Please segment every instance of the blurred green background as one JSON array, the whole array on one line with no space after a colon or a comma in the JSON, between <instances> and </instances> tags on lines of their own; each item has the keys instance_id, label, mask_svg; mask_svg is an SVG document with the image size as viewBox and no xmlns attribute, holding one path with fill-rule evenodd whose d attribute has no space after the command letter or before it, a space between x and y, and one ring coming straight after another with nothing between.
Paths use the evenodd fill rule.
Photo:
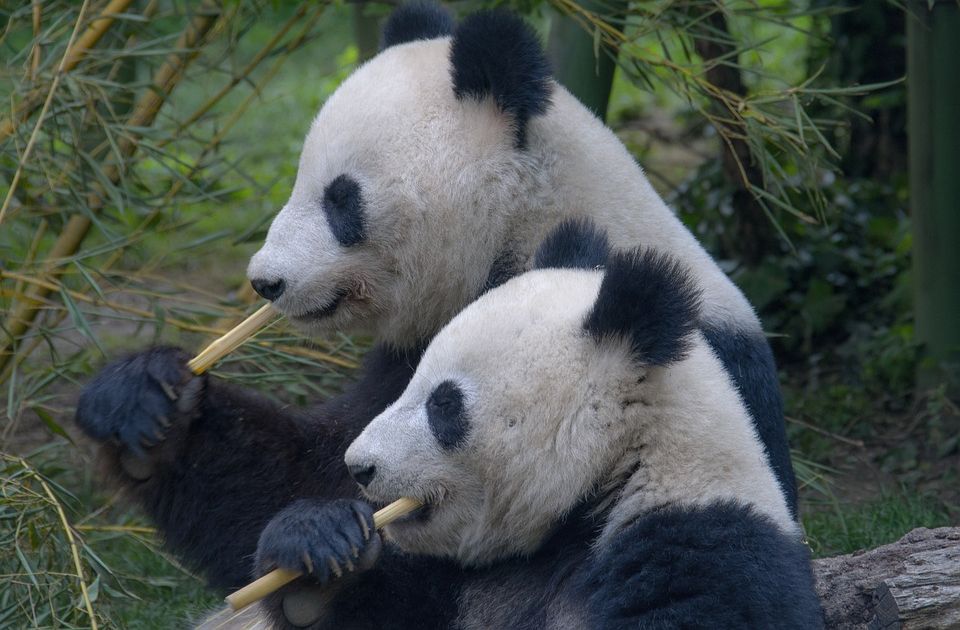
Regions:
<instances>
[{"instance_id":1,"label":"blurred green background","mask_svg":"<svg viewBox=\"0 0 960 630\"><path fill-rule=\"evenodd\" d=\"M220 600L161 550L150 523L98 480L92 447L73 429L71 417L79 388L108 358L161 341L198 349L253 308L244 268L293 184L301 142L314 114L342 80L376 49L379 25L392 3L192 2L169 0L0 2L0 311L0 406L0 627L179 627ZM815 555L831 555L890 542L914 527L957 523L960 506L960 414L950 369L956 350L917 330L917 308L958 321L956 312L936 301L917 305L915 224L919 211L908 185L908 103L907 48L926 45L925 34L907 36L910 20L931 20L927 3L905 6L875 0L842 2L567 2L450 2L457 15L503 3L526 15L544 36L559 78L608 121L656 187L749 297L764 321L779 362L808 538ZM341 336L305 341L280 324L229 357L214 372L295 404L327 396L349 377L370 340ZM938 20L955 20L956 3L938 5Z\"/></svg>"}]
</instances>

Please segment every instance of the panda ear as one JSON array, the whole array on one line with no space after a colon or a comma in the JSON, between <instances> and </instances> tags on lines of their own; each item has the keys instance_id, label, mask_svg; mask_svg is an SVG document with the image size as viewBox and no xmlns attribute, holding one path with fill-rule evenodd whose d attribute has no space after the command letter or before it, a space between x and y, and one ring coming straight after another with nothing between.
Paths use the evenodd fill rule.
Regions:
<instances>
[{"instance_id":1,"label":"panda ear","mask_svg":"<svg viewBox=\"0 0 960 630\"><path fill-rule=\"evenodd\" d=\"M491 96L501 111L513 117L515 128L515 144L519 149L526 145L526 125L531 117L545 113L549 105L552 88L550 67L537 35L529 25L516 15L503 10L480 11L468 17L455 29L451 47L452 76L454 93L459 100L468 97L480 99Z\"/></svg>"},{"instance_id":2,"label":"panda ear","mask_svg":"<svg viewBox=\"0 0 960 630\"><path fill-rule=\"evenodd\" d=\"M446 36L451 34L454 29L454 21L451 15L443 8L436 3L423 1L407 3L402 5L391 13L384 26L381 39L381 51L392 46L417 40L427 40Z\"/></svg>"},{"instance_id":3,"label":"panda ear","mask_svg":"<svg viewBox=\"0 0 960 630\"><path fill-rule=\"evenodd\" d=\"M610 248L606 233L597 227L590 218L565 219L551 231L536 252L533 265L534 269L551 268L570 268L593 269L604 266L609 256Z\"/></svg>"},{"instance_id":4,"label":"panda ear","mask_svg":"<svg viewBox=\"0 0 960 630\"><path fill-rule=\"evenodd\" d=\"M584 321L584 328L598 341L611 337L629 339L632 357L640 364L663 366L685 358L691 342L691 336L699 324L701 293L690 274L682 265L667 255L649 250L615 254L608 263L596 302Z\"/></svg>"}]
</instances>

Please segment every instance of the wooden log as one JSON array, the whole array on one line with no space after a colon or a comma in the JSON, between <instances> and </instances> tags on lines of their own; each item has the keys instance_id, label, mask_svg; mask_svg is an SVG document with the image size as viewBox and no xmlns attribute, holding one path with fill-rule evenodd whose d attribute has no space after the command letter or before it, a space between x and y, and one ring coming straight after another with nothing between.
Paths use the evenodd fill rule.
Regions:
<instances>
[{"instance_id":1,"label":"wooden log","mask_svg":"<svg viewBox=\"0 0 960 630\"><path fill-rule=\"evenodd\" d=\"M874 549L837 557L814 560L813 564L818 593L823 605L827 629L899 630L960 628L960 527L932 529L920 528L908 533L897 542Z\"/></svg>"}]
</instances>

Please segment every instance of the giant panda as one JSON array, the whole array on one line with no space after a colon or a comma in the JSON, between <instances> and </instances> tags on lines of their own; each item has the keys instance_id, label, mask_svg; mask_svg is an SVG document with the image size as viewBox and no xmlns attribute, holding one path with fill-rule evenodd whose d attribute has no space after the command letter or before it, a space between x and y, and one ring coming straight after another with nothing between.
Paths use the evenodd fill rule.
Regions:
<instances>
[{"instance_id":1,"label":"giant panda","mask_svg":"<svg viewBox=\"0 0 960 630\"><path fill-rule=\"evenodd\" d=\"M260 573L280 567L311 575L262 605L276 627L343 628L773 628L782 629L823 627L807 551L737 387L699 327L701 293L691 274L671 256L648 249L608 254L605 236L584 221L565 223L543 244L536 269L506 282L467 307L434 337L404 393L366 427L345 452L345 463L367 499L379 505L410 496L425 504L420 511L386 527L387 548L373 529L372 508L361 500L332 502L306 519L293 505L264 531L256 556Z\"/></svg>"},{"instance_id":2,"label":"giant panda","mask_svg":"<svg viewBox=\"0 0 960 630\"><path fill-rule=\"evenodd\" d=\"M436 5L416 4L399 8L385 26L382 52L350 75L323 106L307 134L292 195L271 224L264 244L250 261L248 275L254 288L308 335L337 330L371 333L376 340L357 381L342 394L310 409L282 407L255 392L235 387L210 376L194 377L185 366L188 355L177 348L152 348L104 368L82 392L76 418L82 430L102 444L106 467L152 517L170 548L217 587L238 586L246 581L258 535L271 518L290 502L355 496L355 487L342 465L343 451L365 425L403 391L428 341L444 324L478 295L531 267L534 250L549 230L568 217L589 217L610 234L613 246L629 248L645 242L683 262L704 292L699 329L738 386L792 512L795 494L774 363L759 322L744 297L660 199L616 136L550 77L548 64L535 33L519 18L501 11L476 13L457 24Z\"/></svg>"}]
</instances>

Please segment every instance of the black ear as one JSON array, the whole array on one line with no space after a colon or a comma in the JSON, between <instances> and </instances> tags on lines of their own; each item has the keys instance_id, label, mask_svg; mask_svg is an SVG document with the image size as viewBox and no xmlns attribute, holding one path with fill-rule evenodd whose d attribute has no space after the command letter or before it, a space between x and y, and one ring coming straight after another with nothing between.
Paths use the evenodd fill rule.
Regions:
<instances>
[{"instance_id":1,"label":"black ear","mask_svg":"<svg viewBox=\"0 0 960 630\"><path fill-rule=\"evenodd\" d=\"M650 250L615 254L608 262L597 300L585 321L584 328L598 340L610 337L629 338L634 359L643 364L662 366L683 359L689 349L690 336L698 326L701 293L690 274L682 265L667 255Z\"/></svg>"},{"instance_id":2,"label":"black ear","mask_svg":"<svg viewBox=\"0 0 960 630\"><path fill-rule=\"evenodd\" d=\"M451 15L443 8L436 3L428 2L413 2L402 5L391 13L384 26L381 41L381 50L400 44L412 41L432 39L450 35L454 29L454 21Z\"/></svg>"},{"instance_id":3,"label":"black ear","mask_svg":"<svg viewBox=\"0 0 960 630\"><path fill-rule=\"evenodd\" d=\"M492 95L499 109L513 117L516 130L516 147L525 147L527 122L531 117L545 113L549 105L552 88L550 67L536 33L519 17L503 10L477 12L467 18L455 29L451 49L451 57L454 92L458 99L469 97L480 99Z\"/></svg>"},{"instance_id":4,"label":"black ear","mask_svg":"<svg viewBox=\"0 0 960 630\"><path fill-rule=\"evenodd\" d=\"M551 231L535 253L533 268L571 268L592 269L606 265L610 250L606 233L598 228L590 218L565 219Z\"/></svg>"}]
</instances>

